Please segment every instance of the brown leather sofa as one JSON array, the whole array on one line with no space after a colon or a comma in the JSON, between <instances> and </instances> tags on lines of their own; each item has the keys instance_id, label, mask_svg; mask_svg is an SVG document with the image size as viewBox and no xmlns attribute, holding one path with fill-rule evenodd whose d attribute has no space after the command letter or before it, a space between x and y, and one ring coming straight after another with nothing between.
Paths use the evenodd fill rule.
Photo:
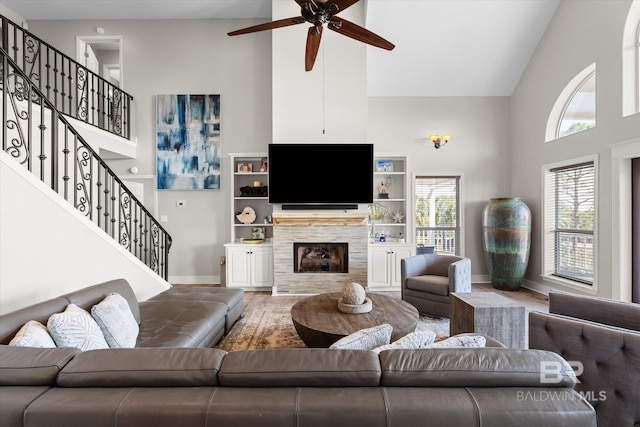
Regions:
<instances>
[{"instance_id":1,"label":"brown leather sofa","mask_svg":"<svg viewBox=\"0 0 640 427\"><path fill-rule=\"evenodd\" d=\"M552 291L549 295L549 313L533 312L529 313L529 347L533 349L541 349L555 352L575 365L580 383L576 385L576 390L589 400L596 410L598 427L629 427L640 426L640 304L628 303L602 298Z\"/></svg>"},{"instance_id":2,"label":"brown leather sofa","mask_svg":"<svg viewBox=\"0 0 640 427\"><path fill-rule=\"evenodd\" d=\"M300 427L341 426L482 426L486 427L529 426L596 427L595 411L573 388L575 379L572 370L560 356L552 352L494 347L445 349L389 350L377 354L366 350L290 349L228 352L209 348L146 348L81 351L70 348L44 349L0 346L0 426L50 427L233 426L296 426ZM540 382L540 364L553 362L564 367L557 379L550 383Z\"/></svg>"},{"instance_id":3,"label":"brown leather sofa","mask_svg":"<svg viewBox=\"0 0 640 427\"><path fill-rule=\"evenodd\" d=\"M31 319L46 325L51 314L63 312L68 304L73 303L89 311L110 293L117 292L126 299L133 314L139 325L139 332L136 347L214 347L240 316L243 308L244 290L221 288L171 288L146 301L138 302L132 288L125 279L117 279L91 286L0 316L0 344L8 344L22 326Z\"/></svg>"}]
</instances>

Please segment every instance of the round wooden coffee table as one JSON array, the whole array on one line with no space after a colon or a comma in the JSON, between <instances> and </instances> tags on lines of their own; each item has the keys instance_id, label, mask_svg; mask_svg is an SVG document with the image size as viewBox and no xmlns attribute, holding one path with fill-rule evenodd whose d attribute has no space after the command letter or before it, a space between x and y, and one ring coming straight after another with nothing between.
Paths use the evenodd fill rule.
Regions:
<instances>
[{"instance_id":1,"label":"round wooden coffee table","mask_svg":"<svg viewBox=\"0 0 640 427\"><path fill-rule=\"evenodd\" d=\"M380 294L367 293L367 297L372 300L372 309L369 313L355 314L347 314L338 310L338 300L341 296L340 292L320 294L305 298L294 304L291 310L291 317L296 330L303 342L309 347L328 347L339 339L359 330L376 326L385 323L390 324L393 328L391 340L392 342L415 330L419 318L419 314L416 308L401 299Z\"/></svg>"}]
</instances>

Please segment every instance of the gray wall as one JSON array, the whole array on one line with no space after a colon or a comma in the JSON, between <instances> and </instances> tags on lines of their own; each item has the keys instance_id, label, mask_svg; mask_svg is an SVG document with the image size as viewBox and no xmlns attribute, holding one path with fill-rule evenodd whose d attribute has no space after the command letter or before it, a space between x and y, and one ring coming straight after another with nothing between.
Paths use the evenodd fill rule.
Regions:
<instances>
[{"instance_id":1,"label":"gray wall","mask_svg":"<svg viewBox=\"0 0 640 427\"><path fill-rule=\"evenodd\" d=\"M599 203L596 208L598 240L597 267L598 294L607 297L621 297L615 271L620 265L619 256L615 256L616 234L611 227L617 220L617 205L612 197L614 187L610 144L640 141L640 113L622 119L621 53L623 29L631 1L563 1L558 9L511 98L511 145L510 172L512 193L520 195L533 211L532 251L527 276L532 287L547 288L563 288L555 283L547 282L540 277L542 269L542 225L541 221L542 197L541 171L544 165L594 154L598 156L599 171L598 176ZM597 124L596 128L547 143L544 138L548 115L559 93L576 74L595 61L597 85ZM580 292L579 287L567 290Z\"/></svg>"}]
</instances>

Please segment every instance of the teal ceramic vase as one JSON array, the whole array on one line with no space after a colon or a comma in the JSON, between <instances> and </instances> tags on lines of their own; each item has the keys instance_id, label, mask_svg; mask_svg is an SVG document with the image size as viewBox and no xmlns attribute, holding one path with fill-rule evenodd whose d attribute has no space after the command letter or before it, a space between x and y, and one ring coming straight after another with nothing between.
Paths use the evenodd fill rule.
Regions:
<instances>
[{"instance_id":1,"label":"teal ceramic vase","mask_svg":"<svg viewBox=\"0 0 640 427\"><path fill-rule=\"evenodd\" d=\"M531 230L531 212L528 206L519 198L493 198L484 206L482 223L483 229L483 246L486 263L493 287L504 290L519 290L527 268L530 250Z\"/></svg>"}]
</instances>

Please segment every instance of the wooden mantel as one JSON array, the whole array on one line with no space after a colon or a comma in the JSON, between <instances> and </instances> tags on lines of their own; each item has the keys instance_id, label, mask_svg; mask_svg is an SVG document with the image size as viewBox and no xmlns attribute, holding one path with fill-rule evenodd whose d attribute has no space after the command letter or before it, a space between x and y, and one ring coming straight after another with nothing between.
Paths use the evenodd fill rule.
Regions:
<instances>
[{"instance_id":1,"label":"wooden mantel","mask_svg":"<svg viewBox=\"0 0 640 427\"><path fill-rule=\"evenodd\" d=\"M272 218L273 224L279 226L343 226L366 225L368 215L365 213L314 213L273 213Z\"/></svg>"}]
</instances>

